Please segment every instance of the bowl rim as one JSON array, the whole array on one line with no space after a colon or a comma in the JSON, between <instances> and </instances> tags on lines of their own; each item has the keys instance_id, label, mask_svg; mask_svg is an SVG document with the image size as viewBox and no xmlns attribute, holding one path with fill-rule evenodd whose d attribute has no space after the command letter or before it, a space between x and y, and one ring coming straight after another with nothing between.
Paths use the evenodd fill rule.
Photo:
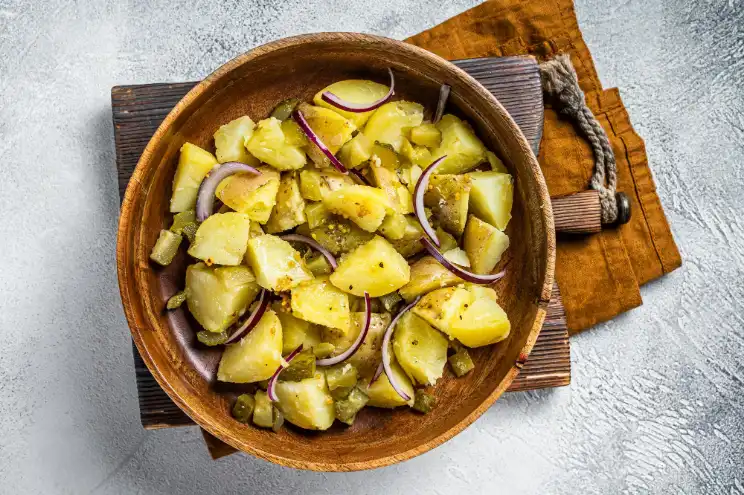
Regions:
<instances>
[{"instance_id":1,"label":"bowl rim","mask_svg":"<svg viewBox=\"0 0 744 495\"><path fill-rule=\"evenodd\" d=\"M146 146L128 183L121 207L117 236L117 271L121 300L133 340L146 366L169 397L198 425L212 435L236 449L284 466L316 471L358 471L386 466L416 457L446 442L475 421L507 390L524 364L537 339L543 323L553 284L555 261L555 238L553 216L547 186L535 156L522 132L497 99L476 80L464 71L440 56L411 44L381 36L350 32L318 32L282 38L256 47L229 60L193 87L174 107L159 126ZM136 197L143 194L141 178L155 148L176 119L190 104L198 96L215 82L236 68L270 52L316 41L329 41L335 37L340 40L388 44L428 60L436 65L446 65L474 88L507 122L527 156L530 171L537 181L537 192L542 205L541 217L546 238L545 276L540 294L536 315L526 341L517 359L497 388L460 421L428 441L397 453L370 460L351 462L320 462L292 459L259 449L233 438L230 432L211 424L205 417L172 387L155 362L141 336L140 320L131 301L140 298L138 294L129 294L130 282L136 279L133 271L128 270L130 255L127 251L131 235L138 225L131 217ZM152 316L141 310L148 327Z\"/></svg>"}]
</instances>

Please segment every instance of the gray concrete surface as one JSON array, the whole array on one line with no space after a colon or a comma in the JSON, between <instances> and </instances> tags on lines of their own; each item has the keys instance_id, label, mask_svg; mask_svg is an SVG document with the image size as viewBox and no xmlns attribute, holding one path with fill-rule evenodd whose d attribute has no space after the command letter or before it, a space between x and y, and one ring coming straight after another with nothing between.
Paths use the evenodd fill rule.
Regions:
<instances>
[{"instance_id":1,"label":"gray concrete surface","mask_svg":"<svg viewBox=\"0 0 744 495\"><path fill-rule=\"evenodd\" d=\"M578 16L605 86L620 86L634 123L647 144L659 191L686 263L681 270L643 288L644 306L572 339L574 379L570 389L506 395L467 431L436 450L403 464L371 472L326 474L292 471L241 454L213 463L194 428L145 433L139 425L128 332L118 296L114 251L118 204L108 91L115 84L198 79L233 56L263 42L291 34L324 30L356 30L403 38L477 4L476 0L448 2L403 0L258 2L120 1L93 2L0 0L0 457L0 494L409 493L587 493L744 493L744 91L744 5L741 0L577 0Z\"/></svg>"}]
</instances>

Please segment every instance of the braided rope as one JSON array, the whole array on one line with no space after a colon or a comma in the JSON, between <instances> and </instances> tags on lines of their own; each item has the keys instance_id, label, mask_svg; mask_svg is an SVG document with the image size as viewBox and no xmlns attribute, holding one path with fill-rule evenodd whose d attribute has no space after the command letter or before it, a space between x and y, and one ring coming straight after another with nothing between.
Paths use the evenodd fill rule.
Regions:
<instances>
[{"instance_id":1,"label":"braided rope","mask_svg":"<svg viewBox=\"0 0 744 495\"><path fill-rule=\"evenodd\" d=\"M560 112L573 119L590 144L595 158L594 171L590 181L590 187L598 191L600 199L602 218L602 224L614 223L618 216L617 203L615 197L617 178L617 170L615 157L606 133L586 104L585 97L580 88L577 75L571 63L569 55L563 54L539 65L543 89L547 94L556 98L561 104Z\"/></svg>"}]
</instances>

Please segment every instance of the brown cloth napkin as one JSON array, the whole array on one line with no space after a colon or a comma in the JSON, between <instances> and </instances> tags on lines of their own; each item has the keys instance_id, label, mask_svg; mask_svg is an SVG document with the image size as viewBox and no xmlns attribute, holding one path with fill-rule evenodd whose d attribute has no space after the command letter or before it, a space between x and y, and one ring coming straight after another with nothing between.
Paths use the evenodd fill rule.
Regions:
<instances>
[{"instance_id":1,"label":"brown cloth napkin","mask_svg":"<svg viewBox=\"0 0 744 495\"><path fill-rule=\"evenodd\" d=\"M480 5L405 41L450 59L531 54L542 60L560 53L569 53L589 106L607 133L617 159L617 189L630 197L632 209L630 222L618 228L610 228L594 235L574 238L558 238L556 277L563 297L569 329L573 334L642 304L638 286L680 267L681 259L659 200L649 167L643 141L635 131L616 88L604 90L601 86L591 56L579 29L572 0L493 0ZM546 103L544 133L538 158L552 198L586 190L593 170L593 156L589 145L577 133L573 126Z\"/></svg>"}]
</instances>

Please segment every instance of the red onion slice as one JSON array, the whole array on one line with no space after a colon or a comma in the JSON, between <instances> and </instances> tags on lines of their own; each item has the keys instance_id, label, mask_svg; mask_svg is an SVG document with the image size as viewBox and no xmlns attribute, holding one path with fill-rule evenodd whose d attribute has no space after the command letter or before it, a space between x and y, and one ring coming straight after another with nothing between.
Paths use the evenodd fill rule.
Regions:
<instances>
[{"instance_id":1,"label":"red onion slice","mask_svg":"<svg viewBox=\"0 0 744 495\"><path fill-rule=\"evenodd\" d=\"M215 191L220 182L227 177L237 173L245 172L254 174L261 175L260 171L251 166L241 162L225 162L212 169L202 181L198 190L196 206L196 217L199 222L203 222L207 218L213 214Z\"/></svg>"},{"instance_id":2,"label":"red onion slice","mask_svg":"<svg viewBox=\"0 0 744 495\"><path fill-rule=\"evenodd\" d=\"M268 307L270 296L269 298L269 293L266 289L262 289L259 298L258 304L249 316L225 342L225 344L229 344L240 339L254 328L260 320Z\"/></svg>"},{"instance_id":3,"label":"red onion slice","mask_svg":"<svg viewBox=\"0 0 744 495\"><path fill-rule=\"evenodd\" d=\"M440 88L440 92L436 110L433 120L434 124L438 123L441 119L443 115L446 104L450 93L451 88L448 84L443 84Z\"/></svg>"},{"instance_id":4,"label":"red onion slice","mask_svg":"<svg viewBox=\"0 0 744 495\"><path fill-rule=\"evenodd\" d=\"M487 275L473 273L447 260L443 255L429 240L424 237L421 237L420 241L428 252L441 264L450 271L465 281L478 284L490 284L500 279L505 275L505 271L502 271L496 274L485 274Z\"/></svg>"},{"instance_id":5,"label":"red onion slice","mask_svg":"<svg viewBox=\"0 0 744 495\"><path fill-rule=\"evenodd\" d=\"M279 236L282 239L286 241L297 242L303 243L308 245L312 248L321 253L327 260L333 270L337 269L337 262L334 256L325 248L316 241L311 238L297 234L287 234Z\"/></svg>"},{"instance_id":6,"label":"red onion slice","mask_svg":"<svg viewBox=\"0 0 744 495\"><path fill-rule=\"evenodd\" d=\"M312 142L327 156L333 166L340 172L344 174L348 174L348 171L344 165L340 162L315 133L309 125L301 111L296 110L292 113L294 119L311 142Z\"/></svg>"},{"instance_id":7,"label":"red onion slice","mask_svg":"<svg viewBox=\"0 0 744 495\"><path fill-rule=\"evenodd\" d=\"M439 163L448 156L444 155L429 165L419 178L414 189L413 205L415 214L424 231L427 235L434 243L439 248L440 242L434 230L428 220L424 208L424 198L430 177Z\"/></svg>"},{"instance_id":8,"label":"red onion slice","mask_svg":"<svg viewBox=\"0 0 744 495\"><path fill-rule=\"evenodd\" d=\"M337 356L316 360L316 366L330 366L344 361L355 354L364 341L368 333L371 321L371 303L369 294L365 291L364 295L365 299L365 317L363 326L355 342L345 351Z\"/></svg>"},{"instance_id":9,"label":"red onion slice","mask_svg":"<svg viewBox=\"0 0 744 495\"><path fill-rule=\"evenodd\" d=\"M406 401L409 401L411 398L403 389L396 379L392 371L389 350L391 338L395 327L399 319L408 311L416 305L421 298L420 295L400 311L391 322L385 331L382 343L382 365L389 382L398 395Z\"/></svg>"},{"instance_id":10,"label":"red onion slice","mask_svg":"<svg viewBox=\"0 0 744 495\"><path fill-rule=\"evenodd\" d=\"M395 82L392 70L387 68L390 78L389 92L380 99L371 103L357 103L349 102L334 94L327 91L322 93L321 98L324 101L342 110L357 113L362 113L374 110L378 108L388 101L394 95L394 84Z\"/></svg>"},{"instance_id":11,"label":"red onion slice","mask_svg":"<svg viewBox=\"0 0 744 495\"><path fill-rule=\"evenodd\" d=\"M277 401L276 393L275 389L278 378L281 373L289 364L303 349L303 344L301 344L287 356L270 378L268 383L267 390L267 394L270 401L275 402Z\"/></svg>"}]
</instances>

